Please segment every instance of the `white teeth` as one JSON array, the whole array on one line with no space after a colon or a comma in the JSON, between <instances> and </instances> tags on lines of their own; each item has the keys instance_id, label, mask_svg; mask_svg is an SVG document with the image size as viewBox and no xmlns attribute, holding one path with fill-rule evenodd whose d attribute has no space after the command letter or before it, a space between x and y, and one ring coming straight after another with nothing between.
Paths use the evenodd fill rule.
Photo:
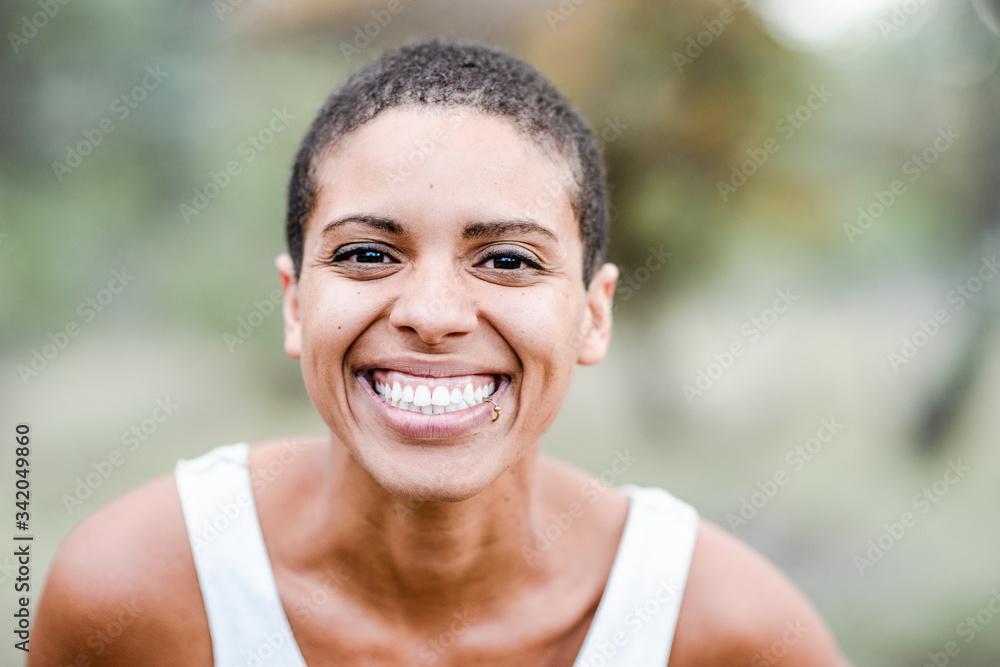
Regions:
<instances>
[{"instance_id":1,"label":"white teeth","mask_svg":"<svg viewBox=\"0 0 1000 667\"><path fill-rule=\"evenodd\" d=\"M476 387L470 381L464 388L456 387L450 389L443 385L431 387L424 384L420 384L403 386L399 380L391 384L379 382L374 383L376 391L386 403L399 408L423 414L440 414L458 411L483 403L495 390L495 380L484 386Z\"/></svg>"},{"instance_id":2,"label":"white teeth","mask_svg":"<svg viewBox=\"0 0 1000 667\"><path fill-rule=\"evenodd\" d=\"M431 405L442 407L446 406L451 402L448 389L443 386L438 386L434 389L431 401Z\"/></svg>"},{"instance_id":3,"label":"white teeth","mask_svg":"<svg viewBox=\"0 0 1000 667\"><path fill-rule=\"evenodd\" d=\"M431 393L426 385L418 385L414 392L412 403L418 407L426 407L430 406L432 402Z\"/></svg>"}]
</instances>

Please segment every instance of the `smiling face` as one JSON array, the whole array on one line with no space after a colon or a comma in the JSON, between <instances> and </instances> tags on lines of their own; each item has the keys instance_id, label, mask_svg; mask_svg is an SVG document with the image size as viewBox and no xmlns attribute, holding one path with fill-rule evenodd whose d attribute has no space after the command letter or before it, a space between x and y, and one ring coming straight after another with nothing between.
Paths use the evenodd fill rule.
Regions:
<instances>
[{"instance_id":1,"label":"smiling face","mask_svg":"<svg viewBox=\"0 0 1000 667\"><path fill-rule=\"evenodd\" d=\"M610 334L610 305L618 270L604 264L585 290L582 275L583 244L566 185L573 181L562 158L551 158L504 119L466 110L409 107L389 109L343 139L319 168L316 207L306 226L301 274L297 281L288 255L277 258L285 294L286 352L301 361L307 391L324 421L364 469L390 493L416 500L460 500L476 494L499 477L539 441L561 408L576 363L593 364L604 358ZM500 408L500 419L492 422L495 411L487 396Z\"/></svg>"}]
</instances>

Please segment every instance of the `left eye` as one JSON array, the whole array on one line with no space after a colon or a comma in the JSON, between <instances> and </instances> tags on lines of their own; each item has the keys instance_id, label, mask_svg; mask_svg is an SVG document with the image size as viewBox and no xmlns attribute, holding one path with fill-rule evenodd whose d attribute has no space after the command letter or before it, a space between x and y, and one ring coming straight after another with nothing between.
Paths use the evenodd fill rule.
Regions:
<instances>
[{"instance_id":1,"label":"left eye","mask_svg":"<svg viewBox=\"0 0 1000 667\"><path fill-rule=\"evenodd\" d=\"M352 249L339 254L334 259L334 261L340 261L349 260L352 258L356 258L353 263L386 263L392 261L388 254L380 250L369 248L361 248L359 249Z\"/></svg>"},{"instance_id":2,"label":"left eye","mask_svg":"<svg viewBox=\"0 0 1000 667\"><path fill-rule=\"evenodd\" d=\"M529 258L517 253L505 252L491 255L486 258L483 263L487 268L503 270L520 270L527 267L538 268L537 264Z\"/></svg>"}]
</instances>

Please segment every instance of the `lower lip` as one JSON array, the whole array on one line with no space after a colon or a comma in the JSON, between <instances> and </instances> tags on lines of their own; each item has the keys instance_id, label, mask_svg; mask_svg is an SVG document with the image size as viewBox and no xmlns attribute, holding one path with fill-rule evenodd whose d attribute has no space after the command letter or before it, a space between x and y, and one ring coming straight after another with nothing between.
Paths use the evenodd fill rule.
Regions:
<instances>
[{"instance_id":1,"label":"lower lip","mask_svg":"<svg viewBox=\"0 0 1000 667\"><path fill-rule=\"evenodd\" d=\"M465 435L491 421L495 414L494 407L489 401L461 410L429 415L395 407L387 403L376 393L363 373L355 376L373 405L374 411L388 428L404 436L421 439L445 439ZM499 386L490 398L498 403L510 381L505 377L501 377Z\"/></svg>"}]
</instances>

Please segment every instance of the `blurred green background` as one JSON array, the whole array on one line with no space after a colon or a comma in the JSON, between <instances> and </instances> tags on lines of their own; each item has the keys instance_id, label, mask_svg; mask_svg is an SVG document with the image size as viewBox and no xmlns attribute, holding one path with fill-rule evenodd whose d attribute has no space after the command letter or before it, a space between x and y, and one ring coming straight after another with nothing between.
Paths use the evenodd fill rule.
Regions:
<instances>
[{"instance_id":1,"label":"blurred green background","mask_svg":"<svg viewBox=\"0 0 1000 667\"><path fill-rule=\"evenodd\" d=\"M923 665L953 640L960 650L952 665L1000 665L1000 620L981 612L1000 585L1000 426L1000 285L991 262L1000 249L1000 44L997 0L821 0L622 2L587 0L436 2L390 2L226 0L145 4L51 1L0 4L5 43L0 48L0 414L4 497L13 497L14 424L32 425L33 585L37 592L55 549L75 524L114 497L219 444L320 431L296 364L281 351L281 317L262 305L277 286L272 258L282 250L285 187L294 150L323 100L347 75L400 42L431 35L478 38L505 46L542 70L578 105L604 139L613 195L612 259L622 270L611 355L602 366L579 369L561 417L545 440L546 451L598 475L626 448L640 461L614 482L663 486L763 552L807 592L857 665ZM11 557L0 556L3 618L13 609ZM22 656L4 641L0 664L20 664ZM177 405L162 424L152 419L158 401ZM105 478L96 476L116 449L124 456ZM276 113L293 116L276 132L263 132ZM893 526L907 511L916 518L901 537ZM238 175L210 183L234 160ZM2 514L14 534L12 500ZM671 255L659 268L651 250ZM979 613L979 631L962 624Z\"/></svg>"}]
</instances>

